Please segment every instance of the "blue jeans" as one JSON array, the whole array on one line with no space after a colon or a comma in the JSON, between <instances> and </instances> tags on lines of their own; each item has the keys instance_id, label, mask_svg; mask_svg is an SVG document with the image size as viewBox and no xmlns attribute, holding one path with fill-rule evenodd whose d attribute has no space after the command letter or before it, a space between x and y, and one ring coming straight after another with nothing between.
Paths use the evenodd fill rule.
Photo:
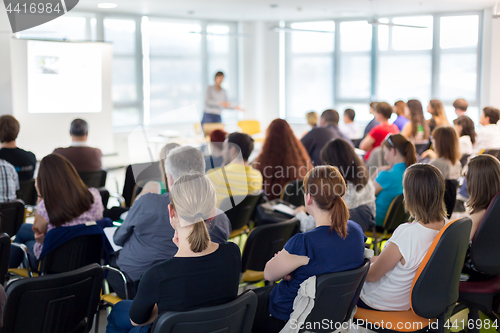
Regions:
<instances>
[{"instance_id":1,"label":"blue jeans","mask_svg":"<svg viewBox=\"0 0 500 333\"><path fill-rule=\"evenodd\" d=\"M38 264L39 260L34 256L33 249L36 242L34 236L34 232L32 229L32 224L23 223L20 228L16 235L14 242L26 245L29 251L28 256L31 269L37 271L38 269ZM11 246L9 265L10 268L16 268L20 265L23 260L23 251L17 247Z\"/></svg>"},{"instance_id":2,"label":"blue jeans","mask_svg":"<svg viewBox=\"0 0 500 333\"><path fill-rule=\"evenodd\" d=\"M204 123L221 123L222 121L221 116L216 114L206 113L206 111L203 115L203 117L201 122L202 126Z\"/></svg>"},{"instance_id":3,"label":"blue jeans","mask_svg":"<svg viewBox=\"0 0 500 333\"><path fill-rule=\"evenodd\" d=\"M133 326L130 319L129 313L133 300L124 300L117 303L113 308L107 319L108 323L106 329L106 333L148 333L151 326L151 324L143 326Z\"/></svg>"}]
</instances>

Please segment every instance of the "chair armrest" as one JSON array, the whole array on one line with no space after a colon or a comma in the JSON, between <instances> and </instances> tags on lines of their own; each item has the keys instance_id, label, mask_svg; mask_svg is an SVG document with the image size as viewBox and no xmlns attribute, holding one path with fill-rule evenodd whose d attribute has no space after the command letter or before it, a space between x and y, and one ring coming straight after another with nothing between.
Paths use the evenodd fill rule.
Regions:
<instances>
[{"instance_id":1,"label":"chair armrest","mask_svg":"<svg viewBox=\"0 0 500 333\"><path fill-rule=\"evenodd\" d=\"M109 270L117 273L120 275L122 279L124 284L125 298L127 301L129 298L127 284L127 279L123 272L116 268L108 265L104 265L100 267L104 270L102 271Z\"/></svg>"},{"instance_id":2,"label":"chair armrest","mask_svg":"<svg viewBox=\"0 0 500 333\"><path fill-rule=\"evenodd\" d=\"M26 268L27 272L29 277L33 277L33 272L32 274L31 268L29 263L28 254L28 249L26 245L24 244L12 242L11 245L20 249L23 251L23 263Z\"/></svg>"}]
</instances>

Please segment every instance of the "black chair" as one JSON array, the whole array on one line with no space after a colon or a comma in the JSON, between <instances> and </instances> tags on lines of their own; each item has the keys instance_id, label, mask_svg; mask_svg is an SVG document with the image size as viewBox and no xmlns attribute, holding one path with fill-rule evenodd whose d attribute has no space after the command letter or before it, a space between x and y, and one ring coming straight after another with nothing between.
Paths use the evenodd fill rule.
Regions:
<instances>
[{"instance_id":1,"label":"black chair","mask_svg":"<svg viewBox=\"0 0 500 333\"><path fill-rule=\"evenodd\" d=\"M364 139L362 138L358 139L351 139L352 142L355 148L359 148L359 146L361 142Z\"/></svg>"},{"instance_id":2,"label":"black chair","mask_svg":"<svg viewBox=\"0 0 500 333\"><path fill-rule=\"evenodd\" d=\"M99 188L104 187L105 187L106 183L107 171L105 170L99 170L95 171L82 171L78 172L78 173L80 177L87 187Z\"/></svg>"},{"instance_id":3,"label":"black chair","mask_svg":"<svg viewBox=\"0 0 500 333\"><path fill-rule=\"evenodd\" d=\"M229 219L232 229L230 236L230 238L236 237L248 231L249 223L253 216L256 207L264 195L262 191L256 194L240 195L225 198L221 204L220 209L224 211Z\"/></svg>"},{"instance_id":4,"label":"black chair","mask_svg":"<svg viewBox=\"0 0 500 333\"><path fill-rule=\"evenodd\" d=\"M370 265L370 259L365 259L363 265L359 268L348 271L324 274L317 276L316 281L316 296L313 308L304 323L304 327L315 327L313 323L322 323L326 319L331 327L323 329L308 329L305 331L316 332L331 332L335 330L335 325L341 324L350 320L354 307L357 303L359 295L367 275Z\"/></svg>"},{"instance_id":5,"label":"black chair","mask_svg":"<svg viewBox=\"0 0 500 333\"><path fill-rule=\"evenodd\" d=\"M456 180L448 179L446 180L445 181L445 190L444 201L446 209L448 219L450 218L454 210L456 202L457 193L458 185L458 181Z\"/></svg>"},{"instance_id":6,"label":"black chair","mask_svg":"<svg viewBox=\"0 0 500 333\"><path fill-rule=\"evenodd\" d=\"M26 205L35 206L37 203L38 199L37 192L35 186L35 179L28 179L30 180L20 181L20 188L18 192L17 190L17 198L23 200L23 201Z\"/></svg>"},{"instance_id":7,"label":"black chair","mask_svg":"<svg viewBox=\"0 0 500 333\"><path fill-rule=\"evenodd\" d=\"M10 245L11 243L10 238L7 234L3 233L1 234L0 235L0 285L4 285L6 275L8 270L10 251Z\"/></svg>"},{"instance_id":8,"label":"black chair","mask_svg":"<svg viewBox=\"0 0 500 333\"><path fill-rule=\"evenodd\" d=\"M233 301L222 305L194 310L185 312L166 312L158 316L149 332L156 333L220 333L224 332L231 333L250 333L252 328L254 318L258 300L256 294L252 291L248 291L239 296Z\"/></svg>"},{"instance_id":9,"label":"black chair","mask_svg":"<svg viewBox=\"0 0 500 333\"><path fill-rule=\"evenodd\" d=\"M2 225L1 224L2 231L6 233L11 237L15 235L23 223L24 223L25 205L23 201L19 199L11 202L0 203L0 212L3 216Z\"/></svg>"},{"instance_id":10,"label":"black chair","mask_svg":"<svg viewBox=\"0 0 500 333\"><path fill-rule=\"evenodd\" d=\"M421 143L415 144L416 154L419 156L424 152L431 148L431 144L432 144L430 140L429 141L425 143Z\"/></svg>"},{"instance_id":11,"label":"black chair","mask_svg":"<svg viewBox=\"0 0 500 333\"><path fill-rule=\"evenodd\" d=\"M471 154L462 154L461 159L460 157L460 162L462 166L462 169L467 163L468 159L470 155Z\"/></svg>"},{"instance_id":12,"label":"black chair","mask_svg":"<svg viewBox=\"0 0 500 333\"><path fill-rule=\"evenodd\" d=\"M300 221L294 218L288 221L278 223L266 224L253 229L248 236L242 255L242 271L243 275L241 281L251 283L257 282L264 279L263 271L266 264L277 252L282 250L287 241L294 235L300 231Z\"/></svg>"},{"instance_id":13,"label":"black chair","mask_svg":"<svg viewBox=\"0 0 500 333\"><path fill-rule=\"evenodd\" d=\"M98 189L101 196L101 198L103 205L104 209L106 209L109 201L110 196L110 192L105 188L103 187Z\"/></svg>"},{"instance_id":14,"label":"black chair","mask_svg":"<svg viewBox=\"0 0 500 333\"><path fill-rule=\"evenodd\" d=\"M14 281L7 289L7 301L4 311L4 325L1 333L24 333L28 332L47 333L65 333L90 332L93 319L97 309L103 274L99 265L93 264L70 272L31 279L23 279Z\"/></svg>"},{"instance_id":15,"label":"black chair","mask_svg":"<svg viewBox=\"0 0 500 333\"><path fill-rule=\"evenodd\" d=\"M136 184L141 181L144 185L148 181L164 181L160 169L160 162L155 162L144 163L129 165L126 169L125 180L122 195L125 201L126 207L131 207L133 199L134 188L136 193L141 192L136 189Z\"/></svg>"},{"instance_id":16,"label":"black chair","mask_svg":"<svg viewBox=\"0 0 500 333\"><path fill-rule=\"evenodd\" d=\"M285 201L297 207L305 205L304 199L303 180L295 180L287 183L284 187L281 194L280 199Z\"/></svg>"}]
</instances>

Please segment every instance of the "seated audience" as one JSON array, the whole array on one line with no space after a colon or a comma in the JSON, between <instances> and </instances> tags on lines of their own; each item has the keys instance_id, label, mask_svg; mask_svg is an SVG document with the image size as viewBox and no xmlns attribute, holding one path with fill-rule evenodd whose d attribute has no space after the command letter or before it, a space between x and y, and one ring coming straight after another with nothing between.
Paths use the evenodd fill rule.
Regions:
<instances>
[{"instance_id":1,"label":"seated audience","mask_svg":"<svg viewBox=\"0 0 500 333\"><path fill-rule=\"evenodd\" d=\"M374 118L369 122L365 128L363 138L367 136L370 131L376 126L379 125L375 117L376 111L377 102L371 102L370 105L369 110L370 114L374 115Z\"/></svg>"},{"instance_id":2,"label":"seated audience","mask_svg":"<svg viewBox=\"0 0 500 333\"><path fill-rule=\"evenodd\" d=\"M53 151L53 153L63 156L71 162L75 168L77 172L92 171L96 171L102 169L102 165L101 161L102 157L102 153L100 149L87 146L88 130L88 125L85 120L77 118L78 119L73 120L70 127L70 133L72 140L70 147L64 148L58 148Z\"/></svg>"},{"instance_id":3,"label":"seated audience","mask_svg":"<svg viewBox=\"0 0 500 333\"><path fill-rule=\"evenodd\" d=\"M384 222L387 212L394 198L403 193L403 175L407 167L417 162L415 146L401 134L395 134L387 137L382 146L385 160L388 162L388 166L380 167L378 173L373 174L376 198L375 202L376 206L376 216L375 218L377 226L382 226Z\"/></svg>"},{"instance_id":4,"label":"seated audience","mask_svg":"<svg viewBox=\"0 0 500 333\"><path fill-rule=\"evenodd\" d=\"M19 183L18 174L15 169L13 165L6 161L0 158L0 203L9 202L14 200L17 198L16 191L19 190Z\"/></svg>"},{"instance_id":5,"label":"seated audience","mask_svg":"<svg viewBox=\"0 0 500 333\"><path fill-rule=\"evenodd\" d=\"M400 100L394 103L394 112L397 116L397 119L392 123L398 127L398 128L400 132L409 121L405 116L406 104L404 101Z\"/></svg>"},{"instance_id":6,"label":"seated audience","mask_svg":"<svg viewBox=\"0 0 500 333\"><path fill-rule=\"evenodd\" d=\"M123 223L116 231L113 237L114 242L123 248L116 255L111 257L110 264L118 268L128 276L132 282L131 293L135 293L134 286L138 285L141 276L148 268L157 263L172 258L178 249L172 241L174 230L170 224L170 217L166 208L171 202L171 193L166 193L162 195L154 193L146 193L135 201ZM165 172L168 185L170 190L175 182L185 174L192 171L203 174L205 169L203 154L200 150L187 146L182 146L170 151L165 161ZM227 217L222 211L218 210L217 215L209 224L209 231L212 242L223 243L229 238L230 228L230 223ZM124 296L123 284L120 277L110 272L109 282L119 296Z\"/></svg>"},{"instance_id":7,"label":"seated audience","mask_svg":"<svg viewBox=\"0 0 500 333\"><path fill-rule=\"evenodd\" d=\"M344 111L343 120L344 120L344 124L341 128L341 130L348 138L352 140L359 139L362 137L357 124L355 122L354 124L355 115L355 111L349 108Z\"/></svg>"},{"instance_id":8,"label":"seated audience","mask_svg":"<svg viewBox=\"0 0 500 333\"><path fill-rule=\"evenodd\" d=\"M457 134L453 127L449 126L440 126L435 129L432 134L433 136L433 144L434 150L428 150L422 154L422 158L431 158L429 164L433 165L441 171L445 179L457 180L460 176L462 167L460 161L461 154L460 154L458 138Z\"/></svg>"},{"instance_id":9,"label":"seated audience","mask_svg":"<svg viewBox=\"0 0 500 333\"><path fill-rule=\"evenodd\" d=\"M457 117L464 116L465 116L469 105L468 106L468 102L464 99L459 98L461 99L456 99L453 103L453 107L455 108L455 112L457 116Z\"/></svg>"},{"instance_id":10,"label":"seated audience","mask_svg":"<svg viewBox=\"0 0 500 333\"><path fill-rule=\"evenodd\" d=\"M397 228L380 255L372 258L370 268L358 302L359 307L387 311L406 311L411 308L410 299L410 291L415 274L433 241L446 222L445 218L446 214L443 202L445 190L445 181L440 171L433 166L426 164L416 164L409 167L404 174L403 184L406 210L416 219L413 223L404 223Z\"/></svg>"},{"instance_id":11,"label":"seated audience","mask_svg":"<svg viewBox=\"0 0 500 333\"><path fill-rule=\"evenodd\" d=\"M83 224L90 221L102 220L104 209L99 191L94 188L89 188L83 183L75 169L67 159L57 154L51 154L44 157L40 163L36 184L39 200L36 211L35 219L33 224L24 223L16 235L14 242L25 244L28 248L31 269L38 271L38 260L42 250L45 235L53 228L73 226ZM10 268L18 267L22 260L22 251L15 247L11 247Z\"/></svg>"},{"instance_id":12,"label":"seated audience","mask_svg":"<svg viewBox=\"0 0 500 333\"><path fill-rule=\"evenodd\" d=\"M287 121L279 118L272 121L267 130L265 140L261 152L253 164L256 170L260 171L263 176L263 188L267 197L271 200L279 197L285 184L292 180L303 179L307 173L312 168L312 164L308 154L301 142L297 139Z\"/></svg>"},{"instance_id":13,"label":"seated audience","mask_svg":"<svg viewBox=\"0 0 500 333\"><path fill-rule=\"evenodd\" d=\"M419 100L410 100L407 102L406 113L409 120L410 118L410 122L406 124L401 133L404 136L410 141L415 144L424 143L428 142L430 138L430 127L427 121L424 117L422 106Z\"/></svg>"},{"instance_id":14,"label":"seated audience","mask_svg":"<svg viewBox=\"0 0 500 333\"><path fill-rule=\"evenodd\" d=\"M344 179L337 169L328 165L316 167L308 172L304 180L304 186L306 210L314 219L316 228L307 232L297 234L288 240L283 249L266 264L264 271L265 280L276 281L281 280L280 284L268 286L254 290L258 297L258 304L252 332L279 332L289 319L294 301L301 283L311 276L354 269L362 265L364 258L364 247L365 237L360 226L349 220L349 212L347 206L342 198L346 190Z\"/></svg>"},{"instance_id":15,"label":"seated audience","mask_svg":"<svg viewBox=\"0 0 500 333\"><path fill-rule=\"evenodd\" d=\"M432 117L429 121L430 132L433 133L432 132L436 127L440 126L449 125L445 112L444 107L441 101L436 99L432 99L429 103L426 111L432 115Z\"/></svg>"},{"instance_id":16,"label":"seated audience","mask_svg":"<svg viewBox=\"0 0 500 333\"><path fill-rule=\"evenodd\" d=\"M476 139L476 133L474 123L468 116L461 116L453 120L455 129L459 137L459 143L460 151L462 155L466 154L468 155L472 154L473 148L474 143L475 145Z\"/></svg>"},{"instance_id":17,"label":"seated audience","mask_svg":"<svg viewBox=\"0 0 500 333\"><path fill-rule=\"evenodd\" d=\"M339 120L339 115L337 111L332 109L328 109L323 112L320 119L319 127L313 129L305 136L301 140L309 155L314 166L323 164L320 157L320 150L330 141L337 138L342 138L348 140L350 143L350 139L341 132L338 126Z\"/></svg>"},{"instance_id":18,"label":"seated audience","mask_svg":"<svg viewBox=\"0 0 500 333\"><path fill-rule=\"evenodd\" d=\"M336 167L346 182L346 191L343 199L349 209L349 215L351 220L359 224L364 231L372 229L375 224L375 188L372 181L368 176L368 172L362 160L358 157L350 144L342 139L335 139L328 143L321 151L321 157L325 164ZM304 205L295 209L296 216L301 222L301 229L303 232L315 228L314 220L311 215L306 215Z\"/></svg>"},{"instance_id":19,"label":"seated audience","mask_svg":"<svg viewBox=\"0 0 500 333\"><path fill-rule=\"evenodd\" d=\"M164 229L168 226L175 231L172 242L177 248L173 257L155 264L151 268L146 268L133 301L129 300L121 301L114 306L108 318L107 332L148 332L156 317L167 311L180 312L219 305L232 301L237 297L241 268L241 255L238 246L231 242L218 244L211 241L206 224L216 213L216 197L214 189L206 177L201 174L191 173L179 177L171 188L169 204L161 209L168 212L170 222L163 225Z\"/></svg>"},{"instance_id":20,"label":"seated audience","mask_svg":"<svg viewBox=\"0 0 500 333\"><path fill-rule=\"evenodd\" d=\"M210 142L209 144L211 148L209 152L205 152L205 158L206 172L211 169L217 168L221 166L223 162L223 153L222 155L223 147L223 142L225 141L227 134L224 130L216 129L210 133Z\"/></svg>"},{"instance_id":21,"label":"seated audience","mask_svg":"<svg viewBox=\"0 0 500 333\"><path fill-rule=\"evenodd\" d=\"M399 133L399 130L397 126L389 123L389 119L392 114L392 108L387 102L381 102L377 104L376 109L375 118L379 125L375 126L361 142L359 148L366 151L365 160L368 160L371 152L373 149L379 147L387 136L387 135Z\"/></svg>"},{"instance_id":22,"label":"seated audience","mask_svg":"<svg viewBox=\"0 0 500 333\"><path fill-rule=\"evenodd\" d=\"M477 134L476 141L473 147L473 153L479 153L484 150L489 149L500 149L500 128L496 125L500 117L500 110L496 108L492 107L485 107L482 112L479 121L482 127L477 130Z\"/></svg>"},{"instance_id":23,"label":"seated audience","mask_svg":"<svg viewBox=\"0 0 500 333\"><path fill-rule=\"evenodd\" d=\"M33 178L37 161L35 156L32 152L24 150L16 146L16 140L20 130L20 125L16 118L10 115L4 115L0 117L0 139L1 145L0 154L0 158L12 164L18 174L19 181L29 180Z\"/></svg>"},{"instance_id":24,"label":"seated audience","mask_svg":"<svg viewBox=\"0 0 500 333\"><path fill-rule=\"evenodd\" d=\"M248 159L254 148L254 141L249 135L242 133L235 132L228 135L226 140L223 145L223 152L224 162L221 168L211 170L207 175L215 188L218 201L218 208L223 200L231 196L253 194L262 190L263 182L262 174L248 163Z\"/></svg>"}]
</instances>

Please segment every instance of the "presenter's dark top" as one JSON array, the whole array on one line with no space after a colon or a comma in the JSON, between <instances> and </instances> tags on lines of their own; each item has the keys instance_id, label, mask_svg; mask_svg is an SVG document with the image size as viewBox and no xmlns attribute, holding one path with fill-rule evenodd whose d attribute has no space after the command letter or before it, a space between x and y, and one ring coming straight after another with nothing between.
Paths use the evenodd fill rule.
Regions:
<instances>
[{"instance_id":1,"label":"presenter's dark top","mask_svg":"<svg viewBox=\"0 0 500 333\"><path fill-rule=\"evenodd\" d=\"M93 171L97 171L102 169L102 154L101 150L97 148L93 148L85 145L73 145L66 148L57 148L52 153L61 155L69 160L73 165L78 172Z\"/></svg>"},{"instance_id":2,"label":"presenter's dark top","mask_svg":"<svg viewBox=\"0 0 500 333\"><path fill-rule=\"evenodd\" d=\"M0 159L5 160L13 165L18 174L19 180L20 181L28 180L33 178L36 165L36 157L32 152L21 149L22 148L0 148Z\"/></svg>"},{"instance_id":3,"label":"presenter's dark top","mask_svg":"<svg viewBox=\"0 0 500 333\"><path fill-rule=\"evenodd\" d=\"M329 142L335 139L340 138L345 140L352 145L352 141L345 135L341 132L338 126L334 124L331 124L325 127L315 127L304 136L301 140L302 143L308 152L313 164L315 166L324 164L320 157L320 153L322 148Z\"/></svg>"},{"instance_id":4,"label":"presenter's dark top","mask_svg":"<svg viewBox=\"0 0 500 333\"><path fill-rule=\"evenodd\" d=\"M136 323L144 323L150 318L154 305L158 305L159 314L168 311L186 311L223 304L233 300L237 297L241 267L241 256L239 248L235 243L230 242L223 244L219 244L219 248L213 253L198 257L175 257L157 264L146 271L141 279L137 292L129 312L131 320Z\"/></svg>"}]
</instances>

